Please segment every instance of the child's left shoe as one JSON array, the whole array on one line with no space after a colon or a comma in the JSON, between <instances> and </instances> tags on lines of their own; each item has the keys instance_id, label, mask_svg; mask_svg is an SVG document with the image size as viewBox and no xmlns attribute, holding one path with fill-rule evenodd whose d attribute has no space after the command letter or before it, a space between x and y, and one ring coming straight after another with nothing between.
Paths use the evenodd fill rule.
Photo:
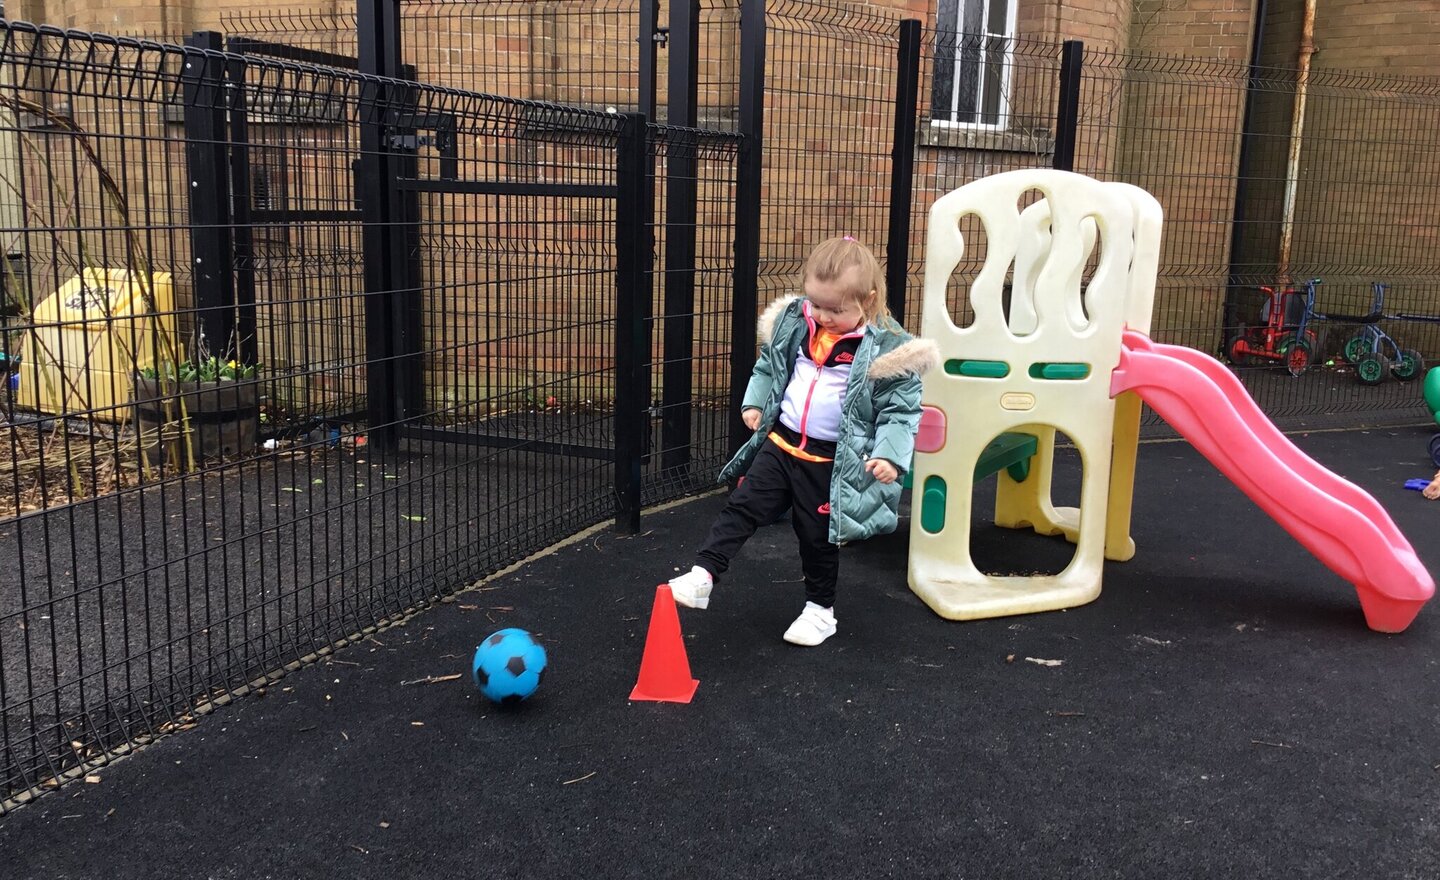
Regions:
<instances>
[{"instance_id":1,"label":"child's left shoe","mask_svg":"<svg viewBox=\"0 0 1440 880\"><path fill-rule=\"evenodd\" d=\"M814 602L808 602L800 615L787 630L783 637L786 642L802 646L817 646L837 632L837 624L833 609L820 606Z\"/></svg>"}]
</instances>

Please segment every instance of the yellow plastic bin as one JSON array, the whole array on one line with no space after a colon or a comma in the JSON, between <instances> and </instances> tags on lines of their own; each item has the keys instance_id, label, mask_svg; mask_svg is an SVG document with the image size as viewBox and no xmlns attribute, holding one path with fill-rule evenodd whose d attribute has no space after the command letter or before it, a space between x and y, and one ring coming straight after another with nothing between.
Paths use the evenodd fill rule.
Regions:
<instances>
[{"instance_id":1,"label":"yellow plastic bin","mask_svg":"<svg viewBox=\"0 0 1440 880\"><path fill-rule=\"evenodd\" d=\"M35 307L24 343L15 405L57 415L79 415L103 421L123 421L129 418L134 373L171 352L176 341L173 285L170 273L141 274L119 269L90 268L75 276Z\"/></svg>"}]
</instances>

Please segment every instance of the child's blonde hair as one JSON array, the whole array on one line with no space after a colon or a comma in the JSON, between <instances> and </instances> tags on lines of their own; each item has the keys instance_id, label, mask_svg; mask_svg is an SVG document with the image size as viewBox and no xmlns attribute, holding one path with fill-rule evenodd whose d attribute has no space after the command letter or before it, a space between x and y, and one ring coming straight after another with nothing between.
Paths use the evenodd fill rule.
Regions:
<instances>
[{"instance_id":1,"label":"child's blonde hair","mask_svg":"<svg viewBox=\"0 0 1440 880\"><path fill-rule=\"evenodd\" d=\"M850 236L828 238L813 249L803 266L800 279L802 288L806 280L812 278L824 282L833 282L841 278L851 267L858 270L855 275L857 288L845 292L860 304L866 323L876 323L879 319L888 315L885 279L877 260L869 249Z\"/></svg>"}]
</instances>

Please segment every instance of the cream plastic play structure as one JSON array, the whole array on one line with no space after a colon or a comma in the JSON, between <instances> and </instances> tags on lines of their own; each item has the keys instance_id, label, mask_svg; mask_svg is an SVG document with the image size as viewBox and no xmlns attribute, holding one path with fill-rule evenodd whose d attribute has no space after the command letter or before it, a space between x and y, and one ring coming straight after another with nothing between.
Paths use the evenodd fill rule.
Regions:
<instances>
[{"instance_id":1,"label":"cream plastic play structure","mask_svg":"<svg viewBox=\"0 0 1440 880\"><path fill-rule=\"evenodd\" d=\"M1434 592L1433 579L1383 508L1362 490L1311 461L1268 421L1229 369L1196 350L1153 343L1148 337L1160 248L1162 210L1154 198L1139 188L1054 170L1024 170L984 177L940 198L930 211L921 334L939 343L945 368L925 380L923 416L914 465L909 577L912 589L937 613L949 619L972 619L1075 607L1099 596L1104 560L1128 561L1136 551L1129 532L1141 403L1146 402L1319 559L1356 586L1369 627L1391 633L1405 629ZM995 524L1064 536L1077 546L1070 565L1054 576L992 576L978 570L969 553L974 479L998 470ZM946 290L966 248L959 222L972 214L984 225L985 262L967 291L974 321L962 329L951 320ZM1066 433L1081 454L1080 508L1055 508L1050 497L1056 429ZM1021 210L1022 197L1036 190L1043 197ZM1008 274L1011 286L1008 314L1002 297Z\"/></svg>"}]
</instances>

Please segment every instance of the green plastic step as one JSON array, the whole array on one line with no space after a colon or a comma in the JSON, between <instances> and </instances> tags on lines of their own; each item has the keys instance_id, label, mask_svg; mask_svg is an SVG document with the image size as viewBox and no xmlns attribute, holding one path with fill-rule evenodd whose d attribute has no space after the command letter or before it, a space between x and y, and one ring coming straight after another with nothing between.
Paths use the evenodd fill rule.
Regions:
<instances>
[{"instance_id":1,"label":"green plastic step","mask_svg":"<svg viewBox=\"0 0 1440 880\"><path fill-rule=\"evenodd\" d=\"M983 451L976 465L973 478L976 482L1004 468L1016 482L1022 482L1028 477L1032 459L1038 448L1038 440L1034 435L1017 432L1007 432L994 439ZM913 489L913 470L906 473L902 479L902 488Z\"/></svg>"},{"instance_id":2,"label":"green plastic step","mask_svg":"<svg viewBox=\"0 0 1440 880\"><path fill-rule=\"evenodd\" d=\"M1008 432L1000 435L987 446L980 456L975 468L974 480L978 481L1004 468L1015 481L1022 482L1028 477L1031 461L1038 448L1038 440L1034 435L1017 432Z\"/></svg>"},{"instance_id":3,"label":"green plastic step","mask_svg":"<svg viewBox=\"0 0 1440 880\"><path fill-rule=\"evenodd\" d=\"M943 364L946 374L980 378L1003 378L1009 375L1010 367L1008 363L1001 361L966 359L949 359Z\"/></svg>"},{"instance_id":4,"label":"green plastic step","mask_svg":"<svg viewBox=\"0 0 1440 880\"><path fill-rule=\"evenodd\" d=\"M1088 377L1090 373L1090 365L1081 363L1050 362L1052 363L1037 363L1030 365L1029 374L1032 378L1051 380L1082 380Z\"/></svg>"}]
</instances>

